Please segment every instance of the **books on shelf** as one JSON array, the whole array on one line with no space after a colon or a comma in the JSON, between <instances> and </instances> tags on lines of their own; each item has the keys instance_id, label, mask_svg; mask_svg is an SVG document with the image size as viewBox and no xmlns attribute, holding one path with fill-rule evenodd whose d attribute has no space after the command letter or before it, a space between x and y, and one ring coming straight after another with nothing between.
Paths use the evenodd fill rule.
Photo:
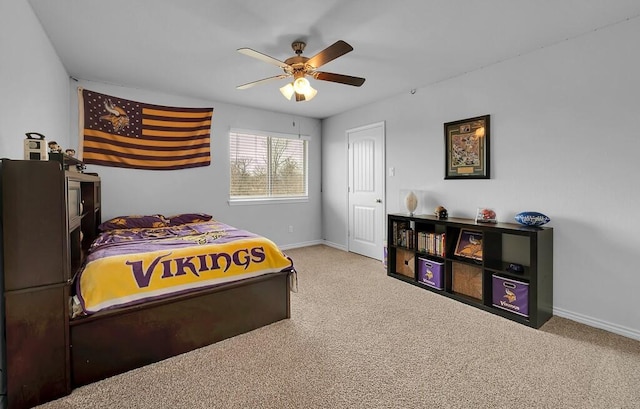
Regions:
<instances>
[{"instance_id":1,"label":"books on shelf","mask_svg":"<svg viewBox=\"0 0 640 409\"><path fill-rule=\"evenodd\" d=\"M413 230L410 228L406 228L408 229L403 229L399 232L398 243L397 245L403 247L409 248L413 248L415 247Z\"/></svg>"},{"instance_id":2,"label":"books on shelf","mask_svg":"<svg viewBox=\"0 0 640 409\"><path fill-rule=\"evenodd\" d=\"M418 251L434 255L440 257L445 257L445 233L435 233L421 231L417 233L417 247Z\"/></svg>"},{"instance_id":3,"label":"books on shelf","mask_svg":"<svg viewBox=\"0 0 640 409\"><path fill-rule=\"evenodd\" d=\"M408 222L393 222L393 244L396 246L410 248L414 248L415 246L413 230Z\"/></svg>"}]
</instances>

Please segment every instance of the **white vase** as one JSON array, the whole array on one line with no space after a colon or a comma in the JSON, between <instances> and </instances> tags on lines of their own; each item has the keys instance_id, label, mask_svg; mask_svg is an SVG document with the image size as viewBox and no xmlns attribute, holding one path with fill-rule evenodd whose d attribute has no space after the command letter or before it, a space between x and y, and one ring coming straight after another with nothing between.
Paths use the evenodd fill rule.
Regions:
<instances>
[{"instance_id":1,"label":"white vase","mask_svg":"<svg viewBox=\"0 0 640 409\"><path fill-rule=\"evenodd\" d=\"M413 191L410 191L407 195L405 199L405 204L408 211L411 216L413 216L418 204L418 199L416 195Z\"/></svg>"}]
</instances>

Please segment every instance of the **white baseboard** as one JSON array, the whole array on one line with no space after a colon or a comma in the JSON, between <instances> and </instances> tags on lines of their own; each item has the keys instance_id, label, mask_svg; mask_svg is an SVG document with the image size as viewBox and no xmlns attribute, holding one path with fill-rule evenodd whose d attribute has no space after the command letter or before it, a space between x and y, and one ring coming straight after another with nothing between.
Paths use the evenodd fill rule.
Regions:
<instances>
[{"instance_id":1,"label":"white baseboard","mask_svg":"<svg viewBox=\"0 0 640 409\"><path fill-rule=\"evenodd\" d=\"M283 250L298 248L305 247L322 244L327 244L322 240L316 240L312 241L285 245L278 245L279 248Z\"/></svg>"},{"instance_id":2,"label":"white baseboard","mask_svg":"<svg viewBox=\"0 0 640 409\"><path fill-rule=\"evenodd\" d=\"M562 308L553 308L553 314L560 317L565 318L593 327L601 329L620 335L633 339L640 340L640 330L629 328L597 319L577 313L561 309Z\"/></svg>"},{"instance_id":3,"label":"white baseboard","mask_svg":"<svg viewBox=\"0 0 640 409\"><path fill-rule=\"evenodd\" d=\"M322 244L347 252L348 250L346 246L337 244L335 243L324 240L323 239Z\"/></svg>"},{"instance_id":4,"label":"white baseboard","mask_svg":"<svg viewBox=\"0 0 640 409\"><path fill-rule=\"evenodd\" d=\"M278 245L279 248L283 250L312 246L321 244L326 245L333 248L344 251L348 251L346 247L341 245L336 244L325 240L316 240L312 241L297 243L285 245Z\"/></svg>"},{"instance_id":5,"label":"white baseboard","mask_svg":"<svg viewBox=\"0 0 640 409\"><path fill-rule=\"evenodd\" d=\"M340 250L344 251L348 251L347 247L345 246L324 240L317 240L313 241L284 245L278 245L279 248L283 250L310 246L322 244Z\"/></svg>"},{"instance_id":6,"label":"white baseboard","mask_svg":"<svg viewBox=\"0 0 640 409\"><path fill-rule=\"evenodd\" d=\"M311 241L307 241L302 243L288 244L284 246L278 246L283 250L292 249L296 249L302 247L314 246L319 244L323 244L326 246L332 247L336 249L344 251L348 251L346 247L342 245L334 243L324 240L315 240Z\"/></svg>"}]
</instances>

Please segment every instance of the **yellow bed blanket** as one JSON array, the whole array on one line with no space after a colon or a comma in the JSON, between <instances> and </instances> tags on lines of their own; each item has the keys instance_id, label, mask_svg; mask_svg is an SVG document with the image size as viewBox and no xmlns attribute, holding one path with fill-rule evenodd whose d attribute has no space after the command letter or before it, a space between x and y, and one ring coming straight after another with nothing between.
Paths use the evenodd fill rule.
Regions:
<instances>
[{"instance_id":1,"label":"yellow bed blanket","mask_svg":"<svg viewBox=\"0 0 640 409\"><path fill-rule=\"evenodd\" d=\"M102 310L137 304L149 300L266 274L284 271L295 273L292 260L288 257L269 239L216 221L200 222L171 227L153 228L121 229L101 233L91 246L85 265L75 279L75 294L83 314L91 314Z\"/></svg>"}]
</instances>

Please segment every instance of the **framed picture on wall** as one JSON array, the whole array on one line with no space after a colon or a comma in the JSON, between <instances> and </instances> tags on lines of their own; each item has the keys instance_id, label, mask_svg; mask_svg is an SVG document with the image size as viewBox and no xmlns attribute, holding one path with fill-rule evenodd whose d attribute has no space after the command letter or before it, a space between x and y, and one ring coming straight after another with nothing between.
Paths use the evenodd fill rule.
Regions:
<instances>
[{"instance_id":1,"label":"framed picture on wall","mask_svg":"<svg viewBox=\"0 0 640 409\"><path fill-rule=\"evenodd\" d=\"M455 121L444 124L445 147L445 179L490 179L490 157L489 153L490 141L490 114L478 117Z\"/></svg>"}]
</instances>

